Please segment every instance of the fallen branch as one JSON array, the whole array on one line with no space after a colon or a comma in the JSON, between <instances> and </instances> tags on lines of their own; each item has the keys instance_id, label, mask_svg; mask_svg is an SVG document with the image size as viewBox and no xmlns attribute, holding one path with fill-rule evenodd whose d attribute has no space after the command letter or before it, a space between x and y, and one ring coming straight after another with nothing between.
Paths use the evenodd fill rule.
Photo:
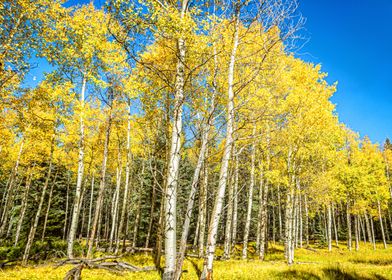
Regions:
<instances>
[{"instance_id":1,"label":"fallen branch","mask_svg":"<svg viewBox=\"0 0 392 280\"><path fill-rule=\"evenodd\" d=\"M82 271L84 268L93 269L104 269L112 273L120 273L128 271L130 272L134 272L153 271L157 269L151 266L149 267L138 267L128 263L115 260L113 260L119 258L119 256L106 256L101 258L91 259L80 259L82 258L74 259L69 259L63 260L57 263L55 267L61 267L59 266L70 264L75 266L66 273L64 280L80 280ZM113 261L107 261L111 260Z\"/></svg>"}]
</instances>

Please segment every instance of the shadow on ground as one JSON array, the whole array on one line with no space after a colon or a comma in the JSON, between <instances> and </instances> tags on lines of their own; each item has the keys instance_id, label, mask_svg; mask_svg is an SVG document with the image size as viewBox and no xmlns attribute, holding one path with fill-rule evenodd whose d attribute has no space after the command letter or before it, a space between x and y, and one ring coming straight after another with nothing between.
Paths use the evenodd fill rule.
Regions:
<instances>
[{"instance_id":1,"label":"shadow on ground","mask_svg":"<svg viewBox=\"0 0 392 280\"><path fill-rule=\"evenodd\" d=\"M322 269L322 276L317 275L317 274L301 270L294 269L290 269L286 271L277 273L276 276L280 279L293 279L316 280L386 280L388 279L378 274L376 274L370 277L359 275L358 273L345 271L340 268L336 267L337 268L326 268Z\"/></svg>"}]
</instances>

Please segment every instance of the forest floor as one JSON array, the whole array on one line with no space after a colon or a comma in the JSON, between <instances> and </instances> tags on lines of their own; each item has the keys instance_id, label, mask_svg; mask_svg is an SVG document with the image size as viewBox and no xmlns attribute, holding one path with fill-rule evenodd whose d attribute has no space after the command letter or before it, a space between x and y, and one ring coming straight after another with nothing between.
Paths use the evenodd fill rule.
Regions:
<instances>
[{"instance_id":1,"label":"forest floor","mask_svg":"<svg viewBox=\"0 0 392 280\"><path fill-rule=\"evenodd\" d=\"M250 259L246 261L240 259L241 248L237 246L238 259L214 262L214 279L249 279L253 280L260 279L342 279L350 280L392 279L392 245L387 249L383 249L381 244L377 244L377 249L373 250L369 244L365 245L361 242L359 251L348 251L344 244L338 247L334 246L331 253L326 248L299 249L295 250L295 264L288 266L284 260L283 246L277 245L271 246L264 262L259 261L250 249ZM16 266L0 270L0 279L4 280L13 279L43 279L48 280L53 279L63 279L65 275L73 266L68 265L55 268L55 262L24 267ZM116 279L160 279L158 271L114 274L105 270L95 269L83 269L82 280L103 279L107 280ZM203 264L203 260L188 257L184 265L183 279L197 279ZM122 258L121 260L141 267L153 265L151 255L138 254Z\"/></svg>"}]
</instances>

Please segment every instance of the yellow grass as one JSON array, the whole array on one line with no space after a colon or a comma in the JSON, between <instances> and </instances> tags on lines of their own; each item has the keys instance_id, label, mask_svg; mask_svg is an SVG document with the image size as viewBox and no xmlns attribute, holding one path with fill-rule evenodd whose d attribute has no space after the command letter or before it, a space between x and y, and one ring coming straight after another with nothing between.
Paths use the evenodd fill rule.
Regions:
<instances>
[{"instance_id":1,"label":"yellow grass","mask_svg":"<svg viewBox=\"0 0 392 280\"><path fill-rule=\"evenodd\" d=\"M375 251L368 245L361 244L360 250L349 252L344 245L334 247L332 253L324 249L317 249L313 251L305 249L297 249L295 259L296 263L290 267L284 263L283 247L278 245L270 247L266 261L261 262L255 257L247 261L241 260L238 254L233 260L225 261L215 261L214 266L214 279L247 279L251 280L262 279L344 279L352 280L357 279L363 280L372 279L392 279L392 249L383 249L380 244ZM0 279L8 280L15 279L62 279L71 266L65 266L56 268L51 264L23 267L18 266L0 271ZM84 280L108 279L142 279L151 280L160 278L158 272L126 273L119 275L96 269L92 270L86 269L81 273ZM183 279L197 279L202 267L202 261L194 258L188 258L184 265ZM153 264L150 256L144 254L122 258L123 260L139 266L149 266ZM240 253L240 248L236 249Z\"/></svg>"}]
</instances>

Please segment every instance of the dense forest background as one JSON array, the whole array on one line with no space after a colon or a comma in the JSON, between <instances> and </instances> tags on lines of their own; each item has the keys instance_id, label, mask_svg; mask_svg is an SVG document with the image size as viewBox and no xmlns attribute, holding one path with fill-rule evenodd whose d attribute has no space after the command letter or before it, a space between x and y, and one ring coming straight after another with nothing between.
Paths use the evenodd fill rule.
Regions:
<instances>
[{"instance_id":1,"label":"dense forest background","mask_svg":"<svg viewBox=\"0 0 392 280\"><path fill-rule=\"evenodd\" d=\"M392 236L390 166L392 162L392 146L387 138L382 147L358 135L341 123L330 99L338 85L327 83L320 66L305 62L295 56L295 52L302 42L302 28L305 22L297 10L296 0L236 1L109 1L100 7L93 4L66 7L62 1L40 0L16 0L0 2L0 219L1 259L20 260L24 263L51 258L93 257L95 252L103 251L115 254L144 251L152 253L159 269L162 256L165 261L163 277L169 279L180 278L185 254L191 252L205 260L201 279L212 278L214 258L228 259L239 249L244 260L251 250L263 260L268 251L268 244L281 243L285 245L285 256L288 263L293 264L295 249L315 244L332 249L332 243L346 242L349 249L360 250L359 242L383 242L385 249ZM43 60L50 64L50 69L35 87L26 81L26 75Z\"/></svg>"}]
</instances>

